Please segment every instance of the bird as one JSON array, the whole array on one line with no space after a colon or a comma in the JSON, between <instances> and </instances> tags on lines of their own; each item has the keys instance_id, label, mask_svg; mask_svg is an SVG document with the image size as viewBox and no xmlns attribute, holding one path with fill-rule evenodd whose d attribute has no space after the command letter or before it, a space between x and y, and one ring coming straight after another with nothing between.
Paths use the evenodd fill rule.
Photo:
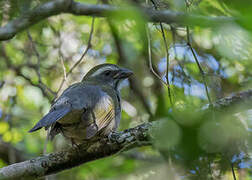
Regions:
<instances>
[{"instance_id":1,"label":"bird","mask_svg":"<svg viewBox=\"0 0 252 180\"><path fill-rule=\"evenodd\" d=\"M57 134L61 133L66 139L71 141L72 145L78 145L96 136L107 136L112 132L116 131L120 122L121 116L121 101L119 85L123 80L129 78L133 73L131 70L117 66L118 65L105 63L96 66L89 70L80 82L71 85L54 101L49 112L38 122L35 125L29 132L34 132L44 127L47 130L49 130L49 139L52 140Z\"/></svg>"}]
</instances>

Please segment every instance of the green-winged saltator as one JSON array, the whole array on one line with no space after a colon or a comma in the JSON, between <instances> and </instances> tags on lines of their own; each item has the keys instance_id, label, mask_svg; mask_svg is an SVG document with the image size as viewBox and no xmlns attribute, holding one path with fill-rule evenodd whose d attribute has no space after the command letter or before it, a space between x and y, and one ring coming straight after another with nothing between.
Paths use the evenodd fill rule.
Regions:
<instances>
[{"instance_id":1,"label":"green-winged saltator","mask_svg":"<svg viewBox=\"0 0 252 180\"><path fill-rule=\"evenodd\" d=\"M121 81L133 74L130 70L116 66L118 65L110 64L101 64L91 69L84 77L81 82L74 84L67 88L57 100L53 104L48 114L45 115L29 132L35 131L45 127L46 129L50 127L49 136L51 140L56 135L60 133L74 144L80 144L84 141L89 139L97 135L107 135L111 132L116 130L119 124L121 116L121 108L120 93L118 88Z\"/></svg>"}]
</instances>

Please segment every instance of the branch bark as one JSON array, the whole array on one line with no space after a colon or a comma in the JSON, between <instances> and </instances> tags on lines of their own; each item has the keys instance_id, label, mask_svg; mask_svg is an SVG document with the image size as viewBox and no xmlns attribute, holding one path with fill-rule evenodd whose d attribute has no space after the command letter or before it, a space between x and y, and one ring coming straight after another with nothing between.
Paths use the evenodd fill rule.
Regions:
<instances>
[{"instance_id":1,"label":"branch bark","mask_svg":"<svg viewBox=\"0 0 252 180\"><path fill-rule=\"evenodd\" d=\"M67 169L72 168L81 164L114 155L119 153L133 148L138 147L144 146L152 144L151 137L152 128L157 129L161 126L163 121L152 121L154 122L145 123L133 128L117 133L112 133L109 140L106 136L98 140L84 143L78 148L73 147L68 150L63 151L50 154L38 157L34 159L10 165L0 169L0 179L22 179L35 178L55 173ZM214 103L213 104L213 108L217 110L217 109L222 110L226 108L230 108L238 105L245 104L247 108L251 108L252 92L252 88L251 90L240 92L229 97L224 98Z\"/></svg>"},{"instance_id":2,"label":"branch bark","mask_svg":"<svg viewBox=\"0 0 252 180\"><path fill-rule=\"evenodd\" d=\"M96 5L77 2L70 0L55 0L43 4L34 9L29 11L17 18L11 21L4 26L0 28L0 40L7 40L13 38L16 34L45 19L51 16L57 15L63 13L69 13L75 15L80 15L102 17L106 17L112 13L116 13L125 14L125 19L134 18L127 15L132 11L127 8L117 7L109 5ZM211 26L222 25L227 23L231 23L235 21L235 19L230 17L209 17L189 14L185 13L166 10L159 11L145 8L140 9L149 22L162 22L170 24L175 23L181 25L190 25Z\"/></svg>"},{"instance_id":3,"label":"branch bark","mask_svg":"<svg viewBox=\"0 0 252 180\"><path fill-rule=\"evenodd\" d=\"M59 172L65 169L69 169L84 163L109 156L113 155L126 150L136 147L150 145L151 143L149 136L149 132L154 123L145 123L134 128L128 129L122 132L117 133L113 133L110 138L103 138L98 141L89 142L84 144L77 148L73 147L68 150L50 154L38 157L34 159L11 165L0 169L0 179L21 179L36 178Z\"/></svg>"},{"instance_id":4,"label":"branch bark","mask_svg":"<svg viewBox=\"0 0 252 180\"><path fill-rule=\"evenodd\" d=\"M251 109L252 101L252 89L250 89L246 91L240 91L242 92L235 93L230 96L225 97L218 100L212 104L213 108L218 111L224 111L230 108L232 108L233 112L238 112L236 111ZM207 109L211 108L209 104L203 109ZM237 108L237 106L240 106L240 108Z\"/></svg>"}]
</instances>

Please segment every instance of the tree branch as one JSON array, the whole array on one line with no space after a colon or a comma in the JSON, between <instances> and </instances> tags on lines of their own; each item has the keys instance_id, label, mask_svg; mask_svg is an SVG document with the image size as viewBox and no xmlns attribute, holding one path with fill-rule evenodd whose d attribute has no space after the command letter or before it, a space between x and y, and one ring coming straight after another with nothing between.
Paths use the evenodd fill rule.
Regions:
<instances>
[{"instance_id":1,"label":"tree branch","mask_svg":"<svg viewBox=\"0 0 252 180\"><path fill-rule=\"evenodd\" d=\"M122 132L118 133L113 133L109 141L107 137L102 139L98 141L89 142L81 145L78 149L73 147L68 150L50 154L38 157L34 159L11 165L0 169L0 179L18 179L22 178L24 179L31 178L35 178L55 173L67 169L72 168L81 164L98 159L113 155L120 152L133 148L152 144L150 143L149 132L154 123L146 123L141 125L134 128L128 129Z\"/></svg>"},{"instance_id":2,"label":"tree branch","mask_svg":"<svg viewBox=\"0 0 252 180\"><path fill-rule=\"evenodd\" d=\"M81 164L117 154L124 151L137 147L151 145L151 133L152 128L157 129L161 126L163 121L155 121L153 122L145 123L133 128L117 133L112 133L109 139L106 137L93 141L82 144L78 149L73 147L68 150L63 151L50 154L38 157L34 159L10 165L0 169L0 179L20 179L34 178L44 176L55 173L67 169L72 168ZM224 98L220 100L215 103L213 103L213 107L217 109L225 109L225 108L243 104L248 105L248 108L251 108L252 90L240 92L229 97Z\"/></svg>"},{"instance_id":3,"label":"tree branch","mask_svg":"<svg viewBox=\"0 0 252 180\"><path fill-rule=\"evenodd\" d=\"M243 110L251 109L252 101L252 89L250 89L246 91L237 92L239 93L234 93L233 95L226 97L222 98L218 100L214 103L212 104L215 109L218 110L226 110L227 108L231 108L236 107L240 105L242 105ZM241 110L240 108L236 108L236 111L240 111ZM206 106L206 108L210 108L210 104Z\"/></svg>"},{"instance_id":4,"label":"tree branch","mask_svg":"<svg viewBox=\"0 0 252 180\"><path fill-rule=\"evenodd\" d=\"M13 38L16 34L29 27L51 16L57 15L63 13L69 13L75 15L81 15L101 17L105 17L112 13L116 12L121 14L125 14L125 18L134 18L127 15L132 11L127 8L117 7L109 5L96 5L77 2L70 0L55 0L43 4L37 7L32 10L28 11L19 17L11 21L4 26L0 28L0 40L7 40ZM211 26L222 25L228 23L234 22L235 20L234 18L226 17L209 17L189 14L185 13L177 12L166 10L159 11L145 8L140 9L146 17L150 22L164 22L169 24L174 23L182 25L190 25Z\"/></svg>"}]
</instances>

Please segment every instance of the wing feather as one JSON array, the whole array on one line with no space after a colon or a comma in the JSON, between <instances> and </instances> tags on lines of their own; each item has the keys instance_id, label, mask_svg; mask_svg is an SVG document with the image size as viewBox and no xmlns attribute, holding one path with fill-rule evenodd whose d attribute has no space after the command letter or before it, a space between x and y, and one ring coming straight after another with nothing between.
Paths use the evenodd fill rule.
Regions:
<instances>
[{"instance_id":1,"label":"wing feather","mask_svg":"<svg viewBox=\"0 0 252 180\"><path fill-rule=\"evenodd\" d=\"M98 127L98 131L105 128L106 127L110 124L112 123L113 124L115 117L115 113L114 106L112 98L107 95L106 95L98 102L94 109L95 117L96 118L95 120Z\"/></svg>"},{"instance_id":2,"label":"wing feather","mask_svg":"<svg viewBox=\"0 0 252 180\"><path fill-rule=\"evenodd\" d=\"M40 120L30 131L29 129L29 132L33 132L42 128L43 127L47 127L51 125L63 117L72 110L68 107L62 107L64 108L59 108L61 109L51 111Z\"/></svg>"}]
</instances>

